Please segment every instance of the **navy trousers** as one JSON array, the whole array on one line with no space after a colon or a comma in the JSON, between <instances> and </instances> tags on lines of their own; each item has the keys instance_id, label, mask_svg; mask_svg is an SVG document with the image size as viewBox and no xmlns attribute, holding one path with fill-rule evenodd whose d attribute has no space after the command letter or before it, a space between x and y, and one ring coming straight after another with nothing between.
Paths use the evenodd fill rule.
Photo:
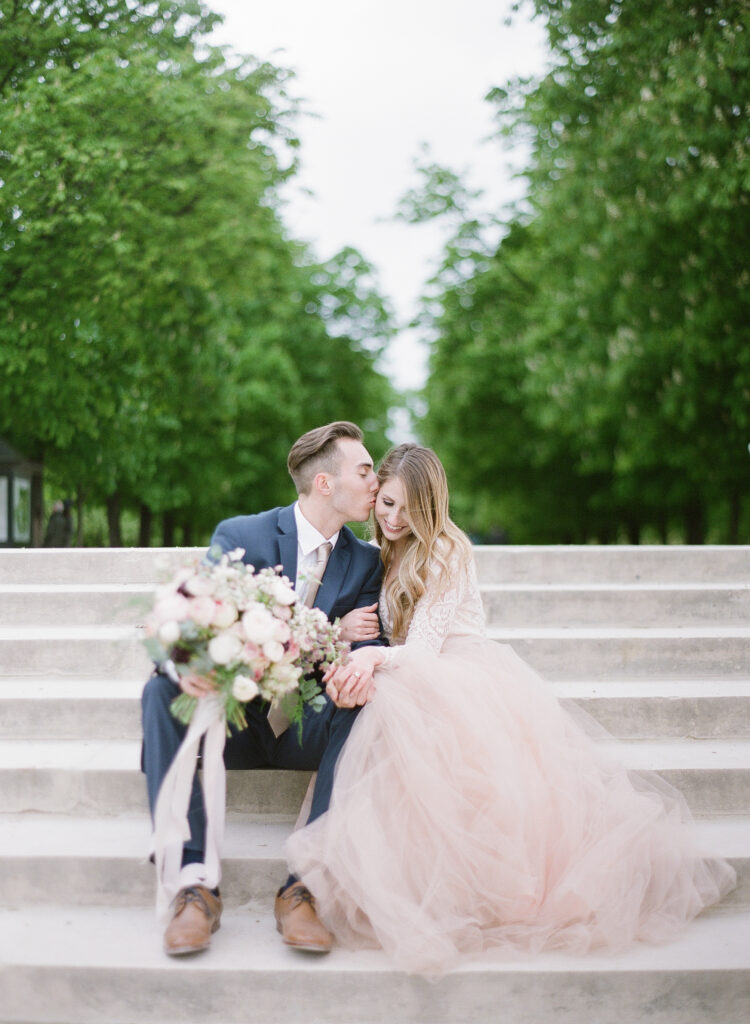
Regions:
<instances>
[{"instance_id":1,"label":"navy trousers","mask_svg":"<svg viewBox=\"0 0 750 1024\"><path fill-rule=\"evenodd\" d=\"M312 821L327 810L330 802L335 765L360 708L337 708L327 697L325 706L319 713L305 707L300 741L297 726L292 726L277 739L267 722L267 710L253 703L246 706L247 729L240 731L233 729L226 742L224 760L227 769L283 768L318 772L308 821ZM186 732L186 728L171 714L170 703L181 691L167 676L156 673L147 681L142 698L142 717L143 729L142 768L145 773L152 819L160 787ZM196 776L193 785L188 815L191 837L184 845L183 863L202 862L204 857L205 816L201 786Z\"/></svg>"}]
</instances>

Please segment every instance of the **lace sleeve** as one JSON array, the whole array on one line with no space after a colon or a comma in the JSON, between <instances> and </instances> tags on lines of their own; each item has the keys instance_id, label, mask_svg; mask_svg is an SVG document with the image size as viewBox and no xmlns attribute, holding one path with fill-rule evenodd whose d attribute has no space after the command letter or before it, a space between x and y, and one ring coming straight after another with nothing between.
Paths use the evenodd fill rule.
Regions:
<instances>
[{"instance_id":1,"label":"lace sleeve","mask_svg":"<svg viewBox=\"0 0 750 1024\"><path fill-rule=\"evenodd\" d=\"M447 588L438 591L438 578L436 573L431 574L426 592L418 602L406 638L405 645L410 645L416 642L427 644L435 653L439 653L446 638L451 632L459 610L466 597L468 581L466 569L457 565L451 567L450 582ZM390 666L399 658L400 646L393 646L387 649L384 665Z\"/></svg>"}]
</instances>

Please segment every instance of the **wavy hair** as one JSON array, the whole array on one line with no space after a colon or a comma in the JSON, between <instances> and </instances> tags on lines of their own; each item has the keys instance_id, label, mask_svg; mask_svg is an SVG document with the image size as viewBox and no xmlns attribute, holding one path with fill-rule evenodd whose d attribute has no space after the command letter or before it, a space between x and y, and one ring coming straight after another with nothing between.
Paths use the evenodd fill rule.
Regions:
<instances>
[{"instance_id":1,"label":"wavy hair","mask_svg":"<svg viewBox=\"0 0 750 1024\"><path fill-rule=\"evenodd\" d=\"M417 602L426 592L428 575L436 574L438 579L436 593L444 593L451 581L451 572L464 569L472 557L471 546L467 537L452 521L449 514L449 493L444 467L433 450L413 443L406 443L389 450L377 471L380 486L393 477L398 478L404 489L406 507L405 514L412 532L405 540L405 549L397 574L385 586L385 594L392 617L393 639L405 640ZM393 545L383 534L375 518L374 535L380 546L386 581L394 556Z\"/></svg>"}]
</instances>

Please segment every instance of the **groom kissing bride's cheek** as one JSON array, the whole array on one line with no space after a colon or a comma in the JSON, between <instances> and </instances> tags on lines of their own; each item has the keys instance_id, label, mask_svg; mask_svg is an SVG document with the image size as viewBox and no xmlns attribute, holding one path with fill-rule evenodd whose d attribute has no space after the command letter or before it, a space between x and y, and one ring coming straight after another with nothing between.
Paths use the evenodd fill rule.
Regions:
<instances>
[{"instance_id":1,"label":"groom kissing bride's cheek","mask_svg":"<svg viewBox=\"0 0 750 1024\"><path fill-rule=\"evenodd\" d=\"M258 705L248 704L247 728L231 732L223 757L230 768L279 767L317 771L309 814L284 844L291 873L276 895L275 918L285 944L300 949L326 953L333 941L351 948L382 947L400 969L435 976L490 950L534 953L549 949L574 953L625 948L639 941L664 942L678 935L699 911L717 902L737 881L729 863L702 851L683 797L663 780L629 772L611 756L604 731L582 711L574 717L562 708L551 689L510 647L488 639L472 547L449 515L449 493L443 466L433 450L407 442L390 450L376 473L357 426L341 421L309 432L293 445L287 462L300 498L293 506L219 523L213 541L224 551L243 548L247 562L258 568L281 565L303 602L313 603L332 620L341 619L342 638L352 643L351 656L324 672L325 705L320 713L306 706L300 729L290 729ZM173 955L205 948L221 917L218 858L206 856L206 826L200 790L194 779L189 817L190 837L184 844L164 949ZM144 692L144 763L152 812L164 778L183 741L184 728L170 713L170 702L181 691L166 667L153 675ZM374 545L357 540L344 523L366 520L373 514Z\"/></svg>"}]
</instances>

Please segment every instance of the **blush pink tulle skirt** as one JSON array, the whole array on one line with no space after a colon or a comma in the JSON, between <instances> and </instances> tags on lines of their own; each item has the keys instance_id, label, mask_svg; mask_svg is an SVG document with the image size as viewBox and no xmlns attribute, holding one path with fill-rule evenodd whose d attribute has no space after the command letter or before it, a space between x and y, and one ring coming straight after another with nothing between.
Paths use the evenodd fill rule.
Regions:
<instances>
[{"instance_id":1,"label":"blush pink tulle skirt","mask_svg":"<svg viewBox=\"0 0 750 1024\"><path fill-rule=\"evenodd\" d=\"M620 950L638 941L661 943L673 938L703 909L719 900L737 882L730 864L701 854L683 797L659 777L625 771L604 739L610 738L583 711L564 712L548 686L509 647L480 638L450 639L439 656L417 643L402 650L398 666L378 672L376 697L360 713L338 762L331 807L321 818L292 834L286 848L290 866L316 897L319 915L345 948L382 947L402 970L436 976L488 950L511 952Z\"/></svg>"}]
</instances>

